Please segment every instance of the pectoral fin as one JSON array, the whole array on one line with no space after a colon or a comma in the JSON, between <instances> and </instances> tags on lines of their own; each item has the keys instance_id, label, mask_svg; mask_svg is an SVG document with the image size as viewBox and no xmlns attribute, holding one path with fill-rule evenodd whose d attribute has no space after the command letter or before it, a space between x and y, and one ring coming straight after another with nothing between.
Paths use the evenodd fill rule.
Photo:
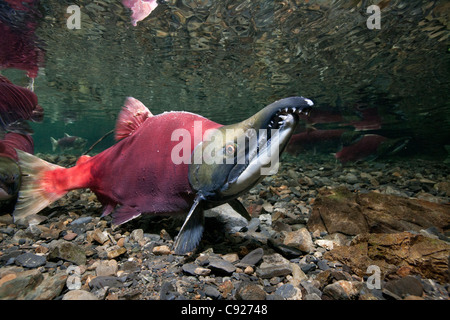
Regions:
<instances>
[{"instance_id":1,"label":"pectoral fin","mask_svg":"<svg viewBox=\"0 0 450 320\"><path fill-rule=\"evenodd\" d=\"M193 250L194 250L200 241L202 234L204 230L204 223L203 204L199 202L203 200L202 196L198 195L195 199L193 204L180 231L177 236L175 240L174 250L176 254L184 254Z\"/></svg>"},{"instance_id":2,"label":"pectoral fin","mask_svg":"<svg viewBox=\"0 0 450 320\"><path fill-rule=\"evenodd\" d=\"M250 215L247 211L243 204L237 199L234 199L228 202L228 204L238 213L247 220L249 221L251 220L251 216Z\"/></svg>"}]
</instances>

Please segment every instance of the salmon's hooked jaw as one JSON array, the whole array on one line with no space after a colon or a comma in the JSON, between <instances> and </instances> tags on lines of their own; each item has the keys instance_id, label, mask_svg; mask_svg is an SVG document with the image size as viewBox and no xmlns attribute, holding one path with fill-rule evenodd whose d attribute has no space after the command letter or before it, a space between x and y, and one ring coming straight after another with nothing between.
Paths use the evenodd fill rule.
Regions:
<instances>
[{"instance_id":1,"label":"salmon's hooked jaw","mask_svg":"<svg viewBox=\"0 0 450 320\"><path fill-rule=\"evenodd\" d=\"M197 152L201 152L204 160L199 163L192 162L189 166L189 182L197 194L201 194L206 201L222 203L235 198L249 190L267 175L276 174L279 164L279 158L293 134L298 123L300 114L308 114L314 104L311 100L301 97L292 97L280 100L269 105L251 117L239 123L220 127L214 130L194 149L193 156Z\"/></svg>"}]
</instances>

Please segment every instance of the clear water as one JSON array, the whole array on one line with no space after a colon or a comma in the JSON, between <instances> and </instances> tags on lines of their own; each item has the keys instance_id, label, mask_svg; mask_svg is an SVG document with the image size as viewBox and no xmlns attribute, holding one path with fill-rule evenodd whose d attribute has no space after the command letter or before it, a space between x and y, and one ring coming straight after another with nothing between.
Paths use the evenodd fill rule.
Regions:
<instances>
[{"instance_id":1,"label":"clear water","mask_svg":"<svg viewBox=\"0 0 450 320\"><path fill-rule=\"evenodd\" d=\"M140 100L155 114L172 110L185 110L200 114L220 123L229 124L246 118L274 100L299 94L312 99L319 110L327 110L342 116L342 120L315 124L316 129L344 128L350 132L362 131L347 123L364 120L381 123L376 129L365 127L363 133L378 134L391 139L409 137L409 143L396 154L403 157L426 157L441 161L447 157L445 145L450 144L449 81L450 77L449 28L450 5L448 1L388 0L379 1L301 0L168 0L135 26L131 25L131 12L117 0L85 1L42 0L37 2L38 12L34 36L36 46L44 55L33 87L45 112L45 122L33 125L36 152L51 152L50 137L60 138L66 133L88 139L88 146L114 128L115 120L126 97L132 96ZM381 8L380 29L368 29L367 20L372 16L366 10L373 3ZM7 68L0 71L16 84L27 85L26 71ZM71 15L66 9L72 4L80 8L80 29L69 29L66 24ZM324 156L332 158L331 152L339 151L343 141L336 141L323 150ZM99 152L114 143L110 136L93 150ZM362 110L373 110L378 117L364 119Z\"/></svg>"}]
</instances>

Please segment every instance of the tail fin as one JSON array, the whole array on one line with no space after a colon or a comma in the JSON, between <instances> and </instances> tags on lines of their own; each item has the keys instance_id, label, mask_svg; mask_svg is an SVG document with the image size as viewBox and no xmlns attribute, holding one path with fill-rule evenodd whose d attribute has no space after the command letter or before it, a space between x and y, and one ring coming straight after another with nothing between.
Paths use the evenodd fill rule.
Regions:
<instances>
[{"instance_id":1,"label":"tail fin","mask_svg":"<svg viewBox=\"0 0 450 320\"><path fill-rule=\"evenodd\" d=\"M50 137L51 142L52 146L52 151L54 152L57 148L57 140L52 137Z\"/></svg>"},{"instance_id":2,"label":"tail fin","mask_svg":"<svg viewBox=\"0 0 450 320\"><path fill-rule=\"evenodd\" d=\"M64 190L60 191L54 188L51 180L52 176L45 173L47 173L56 169L65 169L57 165L49 163L41 159L23 151L16 149L17 155L19 159L19 163L22 173L22 180L17 203L13 214L15 221L23 219L32 214L38 213L38 212L63 196L68 192Z\"/></svg>"}]
</instances>

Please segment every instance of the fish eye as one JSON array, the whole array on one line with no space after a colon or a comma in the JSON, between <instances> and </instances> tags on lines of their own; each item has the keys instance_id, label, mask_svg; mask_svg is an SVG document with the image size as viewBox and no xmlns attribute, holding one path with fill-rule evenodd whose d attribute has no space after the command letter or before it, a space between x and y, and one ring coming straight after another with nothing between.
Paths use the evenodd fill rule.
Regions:
<instances>
[{"instance_id":1,"label":"fish eye","mask_svg":"<svg viewBox=\"0 0 450 320\"><path fill-rule=\"evenodd\" d=\"M236 148L235 144L228 144L225 149L226 149L226 153L228 156L236 154L235 153Z\"/></svg>"}]
</instances>

